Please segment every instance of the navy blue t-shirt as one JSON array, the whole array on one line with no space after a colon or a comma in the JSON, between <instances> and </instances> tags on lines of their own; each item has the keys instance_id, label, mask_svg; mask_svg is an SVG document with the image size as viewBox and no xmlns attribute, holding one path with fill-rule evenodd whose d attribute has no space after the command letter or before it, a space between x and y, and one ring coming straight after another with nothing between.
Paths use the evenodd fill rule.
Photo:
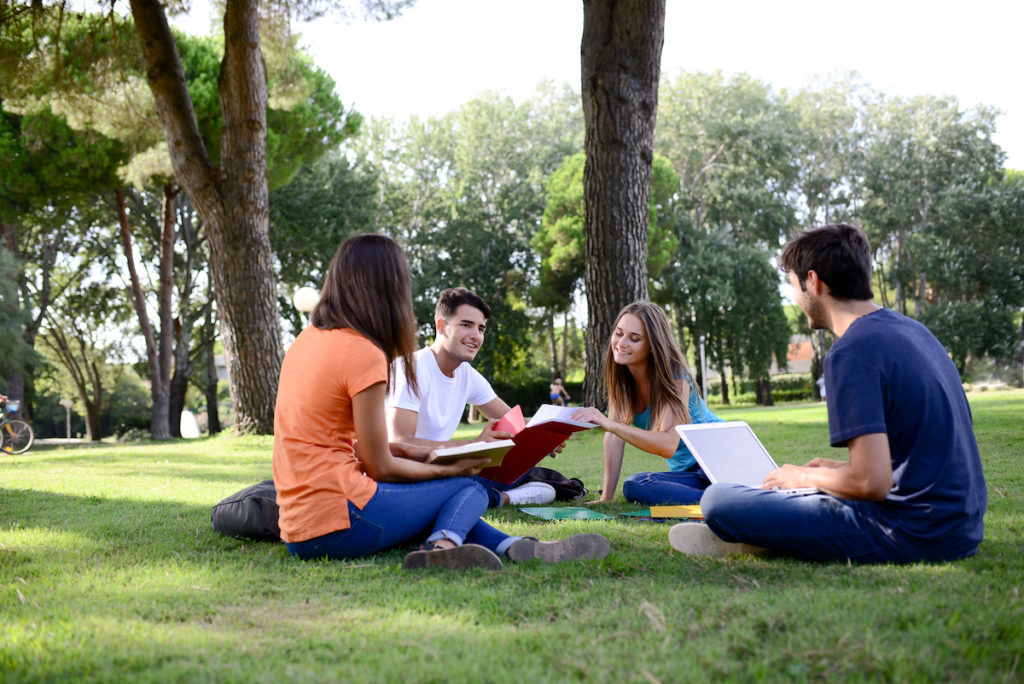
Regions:
<instances>
[{"instance_id":1,"label":"navy blue t-shirt","mask_svg":"<svg viewBox=\"0 0 1024 684\"><path fill-rule=\"evenodd\" d=\"M861 510L871 510L888 535L911 555L924 560L954 559L974 554L983 536L983 518L987 503L987 492L974 433L970 409L954 364L936 338L922 324L885 308L858 318L834 344L824 362L831 445L844 447L854 437L875 433L888 434L893 471L893 487L884 501Z\"/></svg>"}]
</instances>

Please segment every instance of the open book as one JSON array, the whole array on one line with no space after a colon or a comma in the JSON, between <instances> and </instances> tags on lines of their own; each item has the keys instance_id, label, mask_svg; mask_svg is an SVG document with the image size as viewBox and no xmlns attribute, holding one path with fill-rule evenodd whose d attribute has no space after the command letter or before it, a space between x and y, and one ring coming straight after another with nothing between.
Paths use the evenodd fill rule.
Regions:
<instances>
[{"instance_id":1,"label":"open book","mask_svg":"<svg viewBox=\"0 0 1024 684\"><path fill-rule=\"evenodd\" d=\"M574 421L569 417L577 409L570 407L560 407L546 404L542 405L527 425L523 416L521 407L517 405L498 421L494 429L514 434L512 440L515 445L505 456L500 466L484 468L479 474L483 478L503 484L513 484L546 456L563 443L575 432L595 427L594 424Z\"/></svg>"},{"instance_id":2,"label":"open book","mask_svg":"<svg viewBox=\"0 0 1024 684\"><path fill-rule=\"evenodd\" d=\"M478 459L486 457L492 459L486 467L495 467L501 464L506 454L516 444L511 440L495 440L493 441L480 441L457 446L433 450L425 461L430 463L448 464L464 458Z\"/></svg>"}]
</instances>

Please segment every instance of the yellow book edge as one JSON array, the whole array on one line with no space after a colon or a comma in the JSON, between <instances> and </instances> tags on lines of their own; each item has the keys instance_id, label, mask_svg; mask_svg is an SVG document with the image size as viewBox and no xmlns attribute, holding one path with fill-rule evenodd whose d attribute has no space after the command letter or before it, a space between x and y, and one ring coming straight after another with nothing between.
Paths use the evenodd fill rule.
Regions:
<instances>
[{"instance_id":1,"label":"yellow book edge","mask_svg":"<svg viewBox=\"0 0 1024 684\"><path fill-rule=\"evenodd\" d=\"M693 505L672 505L650 506L650 513L652 518L680 518L703 519L703 515L699 505L695 504Z\"/></svg>"}]
</instances>

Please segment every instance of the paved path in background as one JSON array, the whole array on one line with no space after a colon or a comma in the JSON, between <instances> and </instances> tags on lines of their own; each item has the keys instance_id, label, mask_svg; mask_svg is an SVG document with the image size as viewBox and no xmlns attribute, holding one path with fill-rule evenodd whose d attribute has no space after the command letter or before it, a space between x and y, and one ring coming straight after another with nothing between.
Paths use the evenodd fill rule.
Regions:
<instances>
[{"instance_id":1,"label":"paved path in background","mask_svg":"<svg viewBox=\"0 0 1024 684\"><path fill-rule=\"evenodd\" d=\"M34 441L34 445L59 446L80 446L93 444L93 442L83 439L50 438L42 438Z\"/></svg>"}]
</instances>

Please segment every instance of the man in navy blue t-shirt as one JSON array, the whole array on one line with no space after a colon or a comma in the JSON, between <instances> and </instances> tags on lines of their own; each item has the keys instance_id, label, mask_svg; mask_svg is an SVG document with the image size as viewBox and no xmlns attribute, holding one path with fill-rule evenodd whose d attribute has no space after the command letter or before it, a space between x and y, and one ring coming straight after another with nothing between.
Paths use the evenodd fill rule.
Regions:
<instances>
[{"instance_id":1,"label":"man in navy blue t-shirt","mask_svg":"<svg viewBox=\"0 0 1024 684\"><path fill-rule=\"evenodd\" d=\"M760 489L718 482L707 489L700 503L707 523L683 523L670 530L670 544L684 553L714 555L766 549L812 560L850 560L860 562L902 562L948 560L974 555L982 539L987 493L969 408L956 368L937 339L921 323L874 304L871 288L870 248L864 232L849 225L831 225L804 232L785 246L779 260L813 329L828 329L838 337L823 364L831 445L849 449L848 461L815 458L804 466L785 465L768 475ZM791 491L797 488L814 488L817 492Z\"/></svg>"}]
</instances>

